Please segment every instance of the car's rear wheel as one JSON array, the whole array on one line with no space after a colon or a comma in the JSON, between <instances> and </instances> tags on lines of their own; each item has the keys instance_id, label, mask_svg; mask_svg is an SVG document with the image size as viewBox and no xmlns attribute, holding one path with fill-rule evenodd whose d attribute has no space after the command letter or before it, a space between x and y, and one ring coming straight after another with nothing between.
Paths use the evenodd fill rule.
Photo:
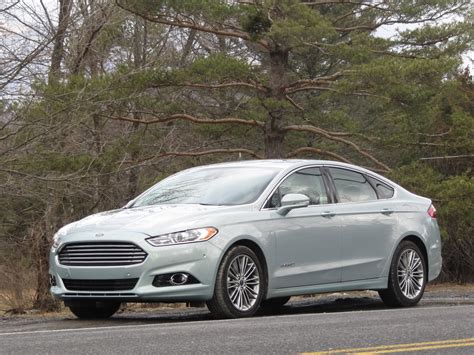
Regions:
<instances>
[{"instance_id":1,"label":"car's rear wheel","mask_svg":"<svg viewBox=\"0 0 474 355\"><path fill-rule=\"evenodd\" d=\"M88 301L86 302L75 302L68 305L71 312L76 316L81 319L105 319L110 317L117 312L120 307L121 303L119 302L100 302Z\"/></svg>"},{"instance_id":2,"label":"car's rear wheel","mask_svg":"<svg viewBox=\"0 0 474 355\"><path fill-rule=\"evenodd\" d=\"M416 244L410 241L403 241L398 246L394 254L391 264L387 290L379 290L379 294L384 303L389 306L403 306L407 307L416 305L423 295L427 280L427 272L426 261L424 255Z\"/></svg>"},{"instance_id":3,"label":"car's rear wheel","mask_svg":"<svg viewBox=\"0 0 474 355\"><path fill-rule=\"evenodd\" d=\"M290 297L276 297L278 298L273 298L261 301L260 307L265 310L273 310L278 309L284 306L290 299Z\"/></svg>"},{"instance_id":4,"label":"car's rear wheel","mask_svg":"<svg viewBox=\"0 0 474 355\"><path fill-rule=\"evenodd\" d=\"M248 247L239 245L234 247L227 252L222 261L218 270L213 298L207 302L207 306L213 315L218 318L235 318L252 316L258 309L263 296L266 291L266 279L259 259L255 253Z\"/></svg>"}]
</instances>

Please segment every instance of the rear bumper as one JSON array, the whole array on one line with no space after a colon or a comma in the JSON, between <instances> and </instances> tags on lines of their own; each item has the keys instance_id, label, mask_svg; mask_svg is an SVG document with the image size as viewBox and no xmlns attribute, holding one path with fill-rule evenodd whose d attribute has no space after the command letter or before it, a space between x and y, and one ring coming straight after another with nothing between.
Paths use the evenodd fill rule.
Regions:
<instances>
[{"instance_id":1,"label":"rear bumper","mask_svg":"<svg viewBox=\"0 0 474 355\"><path fill-rule=\"evenodd\" d=\"M65 301L85 299L104 300L114 300L122 302L159 302L205 301L211 299L214 291L214 282L221 253L221 250L209 242L192 243L172 246L154 247L148 244L144 239L143 235L134 235L116 239L105 239L109 241L126 241L136 244L145 251L148 255L144 262L135 265L119 266L68 266L60 264L56 252L50 252L50 274L54 277L56 285L50 287L50 292L54 297ZM64 279L73 280L115 280L120 281L132 279L139 279L132 288L118 291L109 290L85 289L68 289L65 285ZM152 284L155 276L169 273L186 273L191 275L199 281L197 283L172 286L156 286ZM80 235L73 238L68 239L68 243L81 241L85 241Z\"/></svg>"},{"instance_id":2,"label":"rear bumper","mask_svg":"<svg viewBox=\"0 0 474 355\"><path fill-rule=\"evenodd\" d=\"M432 281L438 277L442 269L442 261L441 250L441 246L437 247L432 246L429 253L430 253L429 260L429 270L428 281Z\"/></svg>"},{"instance_id":3,"label":"rear bumper","mask_svg":"<svg viewBox=\"0 0 474 355\"><path fill-rule=\"evenodd\" d=\"M436 220L432 220L430 236L428 240L428 260L429 264L428 266L429 270L428 281L432 281L438 277L441 271L442 267L442 253L441 255L442 247L441 238L438 225Z\"/></svg>"}]
</instances>

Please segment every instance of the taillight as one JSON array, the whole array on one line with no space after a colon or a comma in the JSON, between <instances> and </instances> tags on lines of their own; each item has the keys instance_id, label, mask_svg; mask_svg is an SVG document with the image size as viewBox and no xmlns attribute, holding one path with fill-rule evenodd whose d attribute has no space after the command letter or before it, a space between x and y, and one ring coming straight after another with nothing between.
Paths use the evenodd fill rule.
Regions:
<instances>
[{"instance_id":1,"label":"taillight","mask_svg":"<svg viewBox=\"0 0 474 355\"><path fill-rule=\"evenodd\" d=\"M435 207L431 204L428 210L428 215L432 218L436 219L437 217L437 212Z\"/></svg>"}]
</instances>

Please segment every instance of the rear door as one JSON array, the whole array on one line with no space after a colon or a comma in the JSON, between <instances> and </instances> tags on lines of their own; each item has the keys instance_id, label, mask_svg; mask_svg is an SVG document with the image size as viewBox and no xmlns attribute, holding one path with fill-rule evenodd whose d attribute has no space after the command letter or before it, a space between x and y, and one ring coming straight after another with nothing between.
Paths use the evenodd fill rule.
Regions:
<instances>
[{"instance_id":1,"label":"rear door","mask_svg":"<svg viewBox=\"0 0 474 355\"><path fill-rule=\"evenodd\" d=\"M342 264L341 277L342 281L351 281L375 278L381 277L383 269L390 254L396 233L396 218L393 207L394 201L390 199L394 192L393 188L375 179L354 170L344 168L328 167L329 175L331 176L337 199L337 205L334 210L340 223L342 235L341 260Z\"/></svg>"}]
</instances>

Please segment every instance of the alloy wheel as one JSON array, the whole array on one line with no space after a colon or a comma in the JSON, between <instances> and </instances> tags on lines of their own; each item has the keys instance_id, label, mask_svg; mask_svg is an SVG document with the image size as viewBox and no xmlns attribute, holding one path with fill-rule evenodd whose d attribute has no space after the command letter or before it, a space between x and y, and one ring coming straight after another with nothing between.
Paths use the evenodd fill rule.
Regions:
<instances>
[{"instance_id":1,"label":"alloy wheel","mask_svg":"<svg viewBox=\"0 0 474 355\"><path fill-rule=\"evenodd\" d=\"M227 272L227 293L232 304L238 311L246 311L253 307L257 301L260 289L260 277L258 269L255 263L250 256L241 254L235 257L229 265Z\"/></svg>"},{"instance_id":2,"label":"alloy wheel","mask_svg":"<svg viewBox=\"0 0 474 355\"><path fill-rule=\"evenodd\" d=\"M409 299L414 299L422 292L424 280L424 276L423 263L421 258L415 250L411 249L406 249L401 254L398 261L397 272L398 284L403 295Z\"/></svg>"}]
</instances>

